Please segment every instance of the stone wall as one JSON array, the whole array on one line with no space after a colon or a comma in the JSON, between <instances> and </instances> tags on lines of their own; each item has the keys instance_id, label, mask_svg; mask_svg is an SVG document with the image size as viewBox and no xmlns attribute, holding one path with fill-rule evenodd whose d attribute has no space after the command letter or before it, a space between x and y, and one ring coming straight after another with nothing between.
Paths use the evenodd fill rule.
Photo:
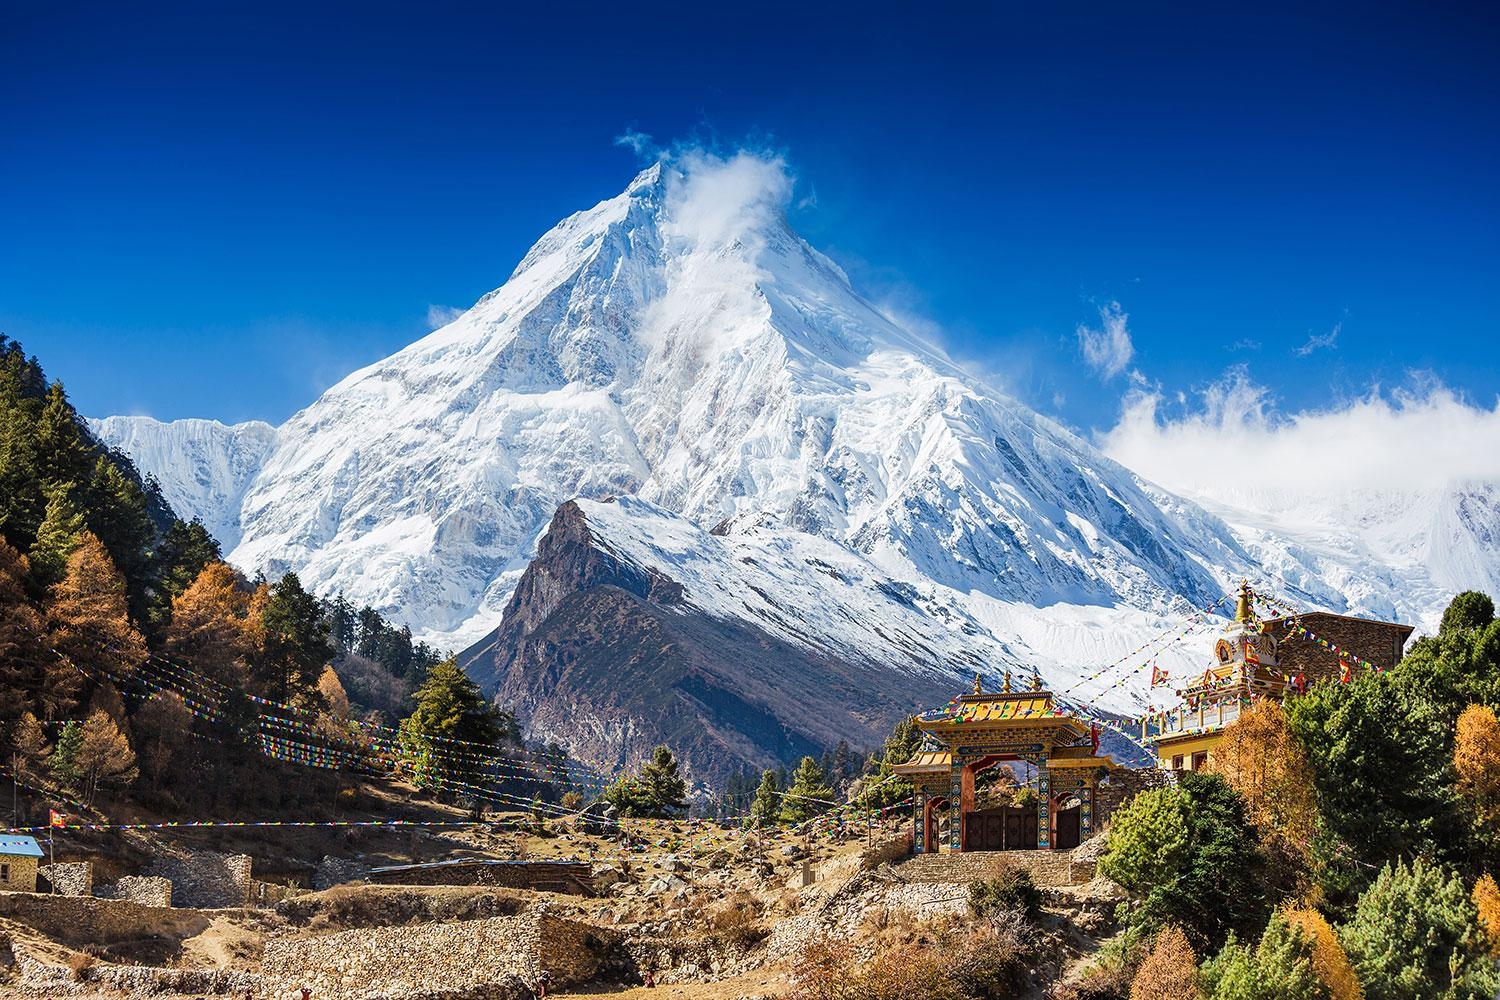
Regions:
<instances>
[{"instance_id":1,"label":"stone wall","mask_svg":"<svg viewBox=\"0 0 1500 1000\"><path fill-rule=\"evenodd\" d=\"M208 927L210 919L194 911L148 906L130 901L85 897L46 896L30 893L0 893L0 915L28 925L71 947L78 948L115 941L140 939L148 932L186 938L195 935Z\"/></svg>"},{"instance_id":2,"label":"stone wall","mask_svg":"<svg viewBox=\"0 0 1500 1000\"><path fill-rule=\"evenodd\" d=\"M251 858L246 855L225 855L215 852L204 851L175 853L158 857L144 874L170 879L174 887L174 900L178 906L206 909L239 907L246 904L251 894Z\"/></svg>"},{"instance_id":3,"label":"stone wall","mask_svg":"<svg viewBox=\"0 0 1500 1000\"><path fill-rule=\"evenodd\" d=\"M860 856L860 868L867 870L876 868L883 864L891 863L912 853L913 847L913 838L911 830L907 829L885 838L862 852Z\"/></svg>"},{"instance_id":4,"label":"stone wall","mask_svg":"<svg viewBox=\"0 0 1500 1000\"><path fill-rule=\"evenodd\" d=\"M450 1000L503 1000L531 995L528 989L545 968L555 987L585 981L597 973L602 959L614 943L608 931L544 914L524 914L519 916L349 931L307 939L268 941L261 972L273 996L310 987L314 996L347 998L351 1000L399 1000L440 997Z\"/></svg>"},{"instance_id":5,"label":"stone wall","mask_svg":"<svg viewBox=\"0 0 1500 1000\"><path fill-rule=\"evenodd\" d=\"M1142 768L1122 768L1109 771L1109 784L1096 788L1094 799L1094 830L1102 831L1115 811L1142 791L1154 788L1166 787L1176 783L1177 775L1169 770L1154 766Z\"/></svg>"},{"instance_id":6,"label":"stone wall","mask_svg":"<svg viewBox=\"0 0 1500 1000\"><path fill-rule=\"evenodd\" d=\"M393 885L452 885L526 889L584 895L593 895L592 870L588 862L506 861L474 860L415 865L370 870L367 880L374 884Z\"/></svg>"},{"instance_id":7,"label":"stone wall","mask_svg":"<svg viewBox=\"0 0 1500 1000\"><path fill-rule=\"evenodd\" d=\"M1311 612L1301 616L1300 620L1304 628L1384 670L1391 670L1400 661L1406 632L1402 627L1373 620L1346 617L1320 612ZM1289 634L1289 621L1274 619L1267 622L1277 640L1279 669L1289 675L1303 673L1310 685L1320 680L1338 680L1342 670L1338 655L1308 639Z\"/></svg>"},{"instance_id":8,"label":"stone wall","mask_svg":"<svg viewBox=\"0 0 1500 1000\"><path fill-rule=\"evenodd\" d=\"M169 908L173 905L174 887L170 880L157 876L123 876L111 887L101 890L100 895L104 898L132 902L147 907Z\"/></svg>"},{"instance_id":9,"label":"stone wall","mask_svg":"<svg viewBox=\"0 0 1500 1000\"><path fill-rule=\"evenodd\" d=\"M176 995L241 997L249 993L260 994L261 977L252 973L233 970L186 970L141 966L96 964L75 975L72 970L31 952L25 945L16 946L16 977L12 983L19 996L52 998L70 996L97 998L103 988L139 998L164 994Z\"/></svg>"},{"instance_id":10,"label":"stone wall","mask_svg":"<svg viewBox=\"0 0 1500 1000\"><path fill-rule=\"evenodd\" d=\"M1070 851L1028 850L1013 851L930 854L915 856L895 869L896 873L909 882L920 883L966 884L974 880L994 878L1003 867L1026 870L1038 887L1054 887L1083 884L1094 877L1095 861L1075 859Z\"/></svg>"},{"instance_id":11,"label":"stone wall","mask_svg":"<svg viewBox=\"0 0 1500 1000\"><path fill-rule=\"evenodd\" d=\"M0 865L4 865L4 879L0 879L0 891L34 892L37 886L38 860L32 857L7 855L0 858Z\"/></svg>"},{"instance_id":12,"label":"stone wall","mask_svg":"<svg viewBox=\"0 0 1500 1000\"><path fill-rule=\"evenodd\" d=\"M67 896L91 896L94 890L92 862L73 862L42 866L39 871L38 891Z\"/></svg>"},{"instance_id":13,"label":"stone wall","mask_svg":"<svg viewBox=\"0 0 1500 1000\"><path fill-rule=\"evenodd\" d=\"M325 855L316 867L313 882L314 889L320 891L337 885L367 880L371 870L369 866L356 860L334 857Z\"/></svg>"}]
</instances>

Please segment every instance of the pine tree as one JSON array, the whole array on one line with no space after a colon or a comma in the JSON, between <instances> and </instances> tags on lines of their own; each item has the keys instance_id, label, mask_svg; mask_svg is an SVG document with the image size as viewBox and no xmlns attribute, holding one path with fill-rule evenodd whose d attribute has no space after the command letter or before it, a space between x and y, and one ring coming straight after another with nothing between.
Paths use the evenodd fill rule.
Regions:
<instances>
[{"instance_id":1,"label":"pine tree","mask_svg":"<svg viewBox=\"0 0 1500 1000\"><path fill-rule=\"evenodd\" d=\"M82 504L89 529L101 542L125 580L131 617L135 622L144 623L148 620L149 592L151 583L150 560L155 540L155 527L150 519L146 495L140 484L128 476L107 456L101 455L96 461L88 482Z\"/></svg>"},{"instance_id":2,"label":"pine tree","mask_svg":"<svg viewBox=\"0 0 1500 1000\"><path fill-rule=\"evenodd\" d=\"M1353 918L1340 929L1340 938L1370 1000L1415 1000L1435 996L1479 1000L1493 995L1499 982L1488 956L1488 940L1475 905L1457 873L1418 859L1411 865L1387 865L1359 898Z\"/></svg>"},{"instance_id":3,"label":"pine tree","mask_svg":"<svg viewBox=\"0 0 1500 1000\"><path fill-rule=\"evenodd\" d=\"M506 720L487 702L478 686L451 659L434 666L414 696L415 709L399 726L399 743L402 756L420 786L468 794L487 780L483 764L478 761L487 748L494 747L514 735L513 720Z\"/></svg>"},{"instance_id":4,"label":"pine tree","mask_svg":"<svg viewBox=\"0 0 1500 1000\"><path fill-rule=\"evenodd\" d=\"M1198 971L1196 957L1186 936L1179 927L1168 925L1157 934L1153 946L1133 978L1128 1000L1200 1000L1202 995L1198 988Z\"/></svg>"},{"instance_id":5,"label":"pine tree","mask_svg":"<svg viewBox=\"0 0 1500 1000\"><path fill-rule=\"evenodd\" d=\"M769 825L778 822L781 814L781 801L780 786L776 771L767 769L764 773L755 794L750 810L751 820L758 825Z\"/></svg>"},{"instance_id":6,"label":"pine tree","mask_svg":"<svg viewBox=\"0 0 1500 1000\"><path fill-rule=\"evenodd\" d=\"M170 774L191 732L193 717L185 702L176 694L158 691L136 713L134 721L138 741L140 762L154 789L160 789L165 778Z\"/></svg>"},{"instance_id":7,"label":"pine tree","mask_svg":"<svg viewBox=\"0 0 1500 1000\"><path fill-rule=\"evenodd\" d=\"M69 488L64 485L56 485L48 489L45 513L30 552L30 558L33 576L42 587L49 587L61 580L65 574L68 557L75 551L86 528L85 520L72 501Z\"/></svg>"},{"instance_id":8,"label":"pine tree","mask_svg":"<svg viewBox=\"0 0 1500 1000\"><path fill-rule=\"evenodd\" d=\"M95 459L93 446L85 437L86 433L60 382L53 382L49 388L35 427L38 455L38 476L40 481L70 488L87 480Z\"/></svg>"},{"instance_id":9,"label":"pine tree","mask_svg":"<svg viewBox=\"0 0 1500 1000\"><path fill-rule=\"evenodd\" d=\"M781 819L788 823L801 823L828 810L833 803L833 790L829 787L827 776L816 760L811 757L804 757L792 777L791 785L782 796Z\"/></svg>"},{"instance_id":10,"label":"pine tree","mask_svg":"<svg viewBox=\"0 0 1500 1000\"><path fill-rule=\"evenodd\" d=\"M669 818L680 814L686 806L686 784L679 774L678 765L670 749L665 746L657 746L651 759L643 765L639 774L622 776L601 796L613 805L625 816L640 818Z\"/></svg>"},{"instance_id":11,"label":"pine tree","mask_svg":"<svg viewBox=\"0 0 1500 1000\"><path fill-rule=\"evenodd\" d=\"M82 725L75 721L68 721L61 729L48 762L50 768L54 776L65 785L78 788L81 776L78 766L78 759L83 741Z\"/></svg>"},{"instance_id":12,"label":"pine tree","mask_svg":"<svg viewBox=\"0 0 1500 1000\"><path fill-rule=\"evenodd\" d=\"M307 691L315 686L323 667L336 655L328 637L328 628L317 599L303 588L296 574L288 571L272 588L262 614L265 665L279 700L286 701L295 693Z\"/></svg>"},{"instance_id":13,"label":"pine tree","mask_svg":"<svg viewBox=\"0 0 1500 1000\"><path fill-rule=\"evenodd\" d=\"M884 744L880 758L874 772L866 781L867 790L859 794L855 801L861 808L872 809L886 808L911 797L915 790L908 779L896 776L894 767L907 763L917 754L921 744L921 733L912 717L907 717L898 722Z\"/></svg>"},{"instance_id":14,"label":"pine tree","mask_svg":"<svg viewBox=\"0 0 1500 1000\"><path fill-rule=\"evenodd\" d=\"M197 517L190 522L174 520L155 552L156 576L162 592L168 598L176 598L190 586L207 566L223 559L220 546Z\"/></svg>"}]
</instances>

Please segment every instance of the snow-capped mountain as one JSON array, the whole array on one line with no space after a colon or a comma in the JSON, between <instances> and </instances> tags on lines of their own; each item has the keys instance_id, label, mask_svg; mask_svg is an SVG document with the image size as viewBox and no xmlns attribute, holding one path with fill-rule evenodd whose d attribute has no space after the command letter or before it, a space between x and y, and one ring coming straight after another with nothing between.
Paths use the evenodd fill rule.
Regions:
<instances>
[{"instance_id":1,"label":"snow-capped mountain","mask_svg":"<svg viewBox=\"0 0 1500 1000\"><path fill-rule=\"evenodd\" d=\"M165 423L146 416L114 416L89 422L90 430L106 445L128 454L143 474L156 476L171 507L186 517L198 517L228 553L240 541L240 510L245 491L274 448L277 433L271 425L257 420L229 426L214 420L184 419Z\"/></svg>"},{"instance_id":2,"label":"snow-capped mountain","mask_svg":"<svg viewBox=\"0 0 1500 1000\"><path fill-rule=\"evenodd\" d=\"M1060 689L1223 593L1232 578L1264 579L1292 599L1332 609L1415 619L1430 612L1440 586L1409 593L1408 579L1367 563L1365 550L1313 547L1238 518L1233 529L1203 506L1148 484L1065 429L996 390L863 299L839 267L791 231L782 212L789 193L778 166L745 154L724 162L700 157L664 162L641 173L623 193L564 220L530 250L506 282L450 324L340 382L274 432L255 431L268 450L243 489L236 462L177 444L176 425L135 425L127 437L102 422L100 432L162 481L174 506L221 525L233 562L250 572L295 569L312 588L370 604L436 642L459 648L496 628L554 512L568 499L639 498L587 509L640 567L666 564L693 608L779 636L766 607L806 619L819 644L857 661L874 633L916 635L949 674L968 668L971 655L1038 667ZM1494 566L1494 501L1453 530L1474 541L1474 563ZM1142 685L1105 695L1121 709L1141 701ZM920 657L887 664L896 671L926 671Z\"/></svg>"}]
</instances>

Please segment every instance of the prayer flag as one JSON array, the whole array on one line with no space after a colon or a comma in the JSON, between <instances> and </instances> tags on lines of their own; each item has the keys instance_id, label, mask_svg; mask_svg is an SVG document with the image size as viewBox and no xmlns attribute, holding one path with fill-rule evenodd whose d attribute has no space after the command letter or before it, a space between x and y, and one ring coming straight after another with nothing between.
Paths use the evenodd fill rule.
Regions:
<instances>
[{"instance_id":1,"label":"prayer flag","mask_svg":"<svg viewBox=\"0 0 1500 1000\"><path fill-rule=\"evenodd\" d=\"M60 827L65 826L67 817L62 813L55 810L49 810L49 825L53 827Z\"/></svg>"}]
</instances>

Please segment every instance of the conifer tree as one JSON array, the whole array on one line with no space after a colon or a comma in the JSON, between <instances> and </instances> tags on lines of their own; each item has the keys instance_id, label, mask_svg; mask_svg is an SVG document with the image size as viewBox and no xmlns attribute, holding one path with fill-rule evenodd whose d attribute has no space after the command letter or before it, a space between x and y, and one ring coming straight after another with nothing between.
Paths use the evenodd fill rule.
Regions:
<instances>
[{"instance_id":1,"label":"conifer tree","mask_svg":"<svg viewBox=\"0 0 1500 1000\"><path fill-rule=\"evenodd\" d=\"M241 588L238 574L224 562L212 562L204 567L197 577L172 603L171 620L163 640L163 647L166 657L230 686L240 688L248 677L248 662L253 646L247 632L249 597Z\"/></svg>"},{"instance_id":2,"label":"conifer tree","mask_svg":"<svg viewBox=\"0 0 1500 1000\"><path fill-rule=\"evenodd\" d=\"M280 701L286 701L295 693L308 691L314 687L323 667L336 655L328 637L328 627L316 598L304 590L296 573L288 572L271 588L262 613L262 626L264 630L264 657L268 675Z\"/></svg>"},{"instance_id":3,"label":"conifer tree","mask_svg":"<svg viewBox=\"0 0 1500 1000\"><path fill-rule=\"evenodd\" d=\"M1363 989L1336 933L1321 913L1312 909L1289 910L1284 914L1287 922L1300 928L1312 945L1312 966L1317 977L1327 988L1332 1000L1363 1000Z\"/></svg>"},{"instance_id":4,"label":"conifer tree","mask_svg":"<svg viewBox=\"0 0 1500 1000\"><path fill-rule=\"evenodd\" d=\"M1178 926L1168 925L1158 932L1152 947L1131 982L1129 1000L1201 1000L1202 994L1198 987L1198 971L1196 957L1186 936Z\"/></svg>"},{"instance_id":5,"label":"conifer tree","mask_svg":"<svg viewBox=\"0 0 1500 1000\"><path fill-rule=\"evenodd\" d=\"M128 785L136 779L138 773L135 754L127 737L115 720L103 710L94 710L79 730L79 745L74 760L86 804L92 805L102 785Z\"/></svg>"},{"instance_id":6,"label":"conifer tree","mask_svg":"<svg viewBox=\"0 0 1500 1000\"><path fill-rule=\"evenodd\" d=\"M38 694L42 689L48 665L56 659L44 649L43 639L47 631L43 618L27 599L28 561L14 548L0 539L0 721L7 721L39 707Z\"/></svg>"},{"instance_id":7,"label":"conifer tree","mask_svg":"<svg viewBox=\"0 0 1500 1000\"><path fill-rule=\"evenodd\" d=\"M885 742L873 773L867 778L865 785L868 790L859 794L854 801L862 808L871 809L885 808L911 797L915 790L908 779L896 776L894 769L897 765L908 763L916 754L921 744L921 734L911 716L899 721Z\"/></svg>"},{"instance_id":8,"label":"conifer tree","mask_svg":"<svg viewBox=\"0 0 1500 1000\"><path fill-rule=\"evenodd\" d=\"M30 558L33 576L43 588L49 587L61 580L65 573L68 558L77 547L86 528L85 520L72 501L69 488L65 485L53 485L46 493L47 499L45 513L30 552Z\"/></svg>"},{"instance_id":9,"label":"conifer tree","mask_svg":"<svg viewBox=\"0 0 1500 1000\"><path fill-rule=\"evenodd\" d=\"M638 775L623 775L604 793L603 798L615 805L622 815L641 818L669 818L680 814L686 807L686 784L680 775L677 762L668 747L663 745L655 748L651 759L643 765Z\"/></svg>"},{"instance_id":10,"label":"conifer tree","mask_svg":"<svg viewBox=\"0 0 1500 1000\"><path fill-rule=\"evenodd\" d=\"M1329 988L1321 982L1314 971L1312 943L1299 926L1289 922L1279 913L1271 918L1258 944L1253 950L1231 939L1217 955L1204 964L1202 980L1208 1000L1330 1000Z\"/></svg>"},{"instance_id":11,"label":"conifer tree","mask_svg":"<svg viewBox=\"0 0 1500 1000\"><path fill-rule=\"evenodd\" d=\"M82 505L89 529L104 546L126 583L130 612L134 622L143 623L147 620L150 580L150 559L155 539L155 527L150 519L146 495L141 486L127 475L107 456L101 454L96 461L88 482Z\"/></svg>"},{"instance_id":12,"label":"conifer tree","mask_svg":"<svg viewBox=\"0 0 1500 1000\"><path fill-rule=\"evenodd\" d=\"M140 708L134 718L134 727L138 740L140 763L153 788L159 790L178 759L191 731L193 717L185 702L178 695L168 692L157 692Z\"/></svg>"},{"instance_id":13,"label":"conifer tree","mask_svg":"<svg viewBox=\"0 0 1500 1000\"><path fill-rule=\"evenodd\" d=\"M1404 864L1387 865L1359 898L1352 920L1340 928L1340 938L1370 1000L1419 1000L1437 995L1472 1000L1493 996L1499 984L1488 956L1488 938L1480 923L1478 910L1457 873L1418 859L1409 867Z\"/></svg>"},{"instance_id":14,"label":"conifer tree","mask_svg":"<svg viewBox=\"0 0 1500 1000\"><path fill-rule=\"evenodd\" d=\"M1480 922L1485 932L1489 948L1489 953L1492 958L1500 958L1500 888L1493 877L1487 873L1477 880L1473 889L1472 896Z\"/></svg>"},{"instance_id":15,"label":"conifer tree","mask_svg":"<svg viewBox=\"0 0 1500 1000\"><path fill-rule=\"evenodd\" d=\"M828 784L827 776L815 758L809 757L803 758L792 776L791 785L781 797L781 819L788 823L801 823L826 811L831 807L834 793Z\"/></svg>"},{"instance_id":16,"label":"conifer tree","mask_svg":"<svg viewBox=\"0 0 1500 1000\"><path fill-rule=\"evenodd\" d=\"M481 759L486 749L518 738L513 721L501 715L484 697L480 688L450 659L434 666L414 696L415 709L399 726L399 743L402 755L419 786L468 792L467 786L481 786L487 779Z\"/></svg>"},{"instance_id":17,"label":"conifer tree","mask_svg":"<svg viewBox=\"0 0 1500 1000\"><path fill-rule=\"evenodd\" d=\"M87 480L95 459L93 447L87 439L76 412L68 401L61 382L53 382L49 388L36 424L35 432L38 452L37 474L41 481L70 488Z\"/></svg>"},{"instance_id":18,"label":"conifer tree","mask_svg":"<svg viewBox=\"0 0 1500 1000\"><path fill-rule=\"evenodd\" d=\"M125 582L98 538L86 531L68 561L64 578L53 590L46 611L53 646L72 661L51 664L43 695L48 711L55 712L70 706L79 686L75 664L84 670L100 671L119 680L131 675L148 656L144 641L129 619Z\"/></svg>"},{"instance_id":19,"label":"conifer tree","mask_svg":"<svg viewBox=\"0 0 1500 1000\"><path fill-rule=\"evenodd\" d=\"M188 588L208 565L220 561L222 557L221 547L196 516L190 523L177 519L171 524L156 551L157 579L166 598L175 598Z\"/></svg>"},{"instance_id":20,"label":"conifer tree","mask_svg":"<svg viewBox=\"0 0 1500 1000\"><path fill-rule=\"evenodd\" d=\"M1480 824L1493 828L1500 817L1500 723L1491 707L1480 705L1469 705L1459 717L1457 722L1453 761L1457 779L1457 789L1471 804L1476 819Z\"/></svg>"},{"instance_id":21,"label":"conifer tree","mask_svg":"<svg viewBox=\"0 0 1500 1000\"><path fill-rule=\"evenodd\" d=\"M63 726L54 745L48 764L54 776L65 785L77 787L81 776L78 766L78 758L83 742L82 725L75 721L68 721Z\"/></svg>"},{"instance_id":22,"label":"conifer tree","mask_svg":"<svg viewBox=\"0 0 1500 1000\"><path fill-rule=\"evenodd\" d=\"M781 793L776 771L768 769L764 772L750 808L750 818L758 825L769 825L778 822L781 814Z\"/></svg>"},{"instance_id":23,"label":"conifer tree","mask_svg":"<svg viewBox=\"0 0 1500 1000\"><path fill-rule=\"evenodd\" d=\"M1220 775L1244 801L1248 817L1279 858L1301 867L1307 862L1308 846L1317 834L1317 806L1310 765L1300 743L1293 736L1280 702L1263 698L1225 728L1210 760L1210 770Z\"/></svg>"}]
</instances>

